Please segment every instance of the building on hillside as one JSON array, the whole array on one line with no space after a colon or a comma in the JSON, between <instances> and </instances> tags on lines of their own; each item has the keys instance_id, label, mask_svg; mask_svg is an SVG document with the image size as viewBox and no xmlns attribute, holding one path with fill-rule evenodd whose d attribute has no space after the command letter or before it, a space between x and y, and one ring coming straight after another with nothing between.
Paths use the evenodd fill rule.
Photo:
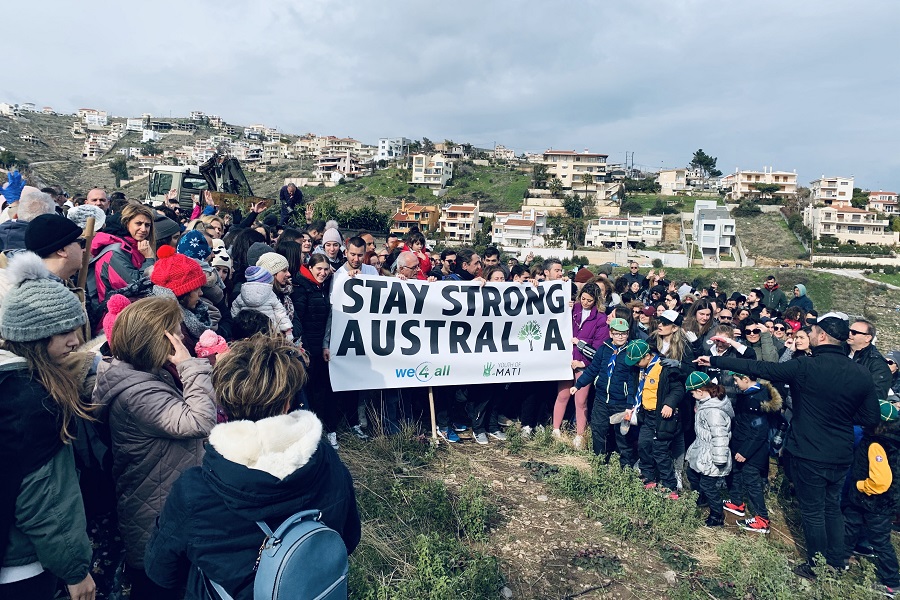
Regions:
<instances>
[{"instance_id":1,"label":"building on hillside","mask_svg":"<svg viewBox=\"0 0 900 600\"><path fill-rule=\"evenodd\" d=\"M52 107L50 106L46 106L42 107L41 111L43 114L52 115L56 114Z\"/></svg>"},{"instance_id":2,"label":"building on hillside","mask_svg":"<svg viewBox=\"0 0 900 600\"><path fill-rule=\"evenodd\" d=\"M499 160L512 161L516 160L516 156L515 151L502 145L496 145L491 153L491 157L495 160Z\"/></svg>"},{"instance_id":3,"label":"building on hillside","mask_svg":"<svg viewBox=\"0 0 900 600\"><path fill-rule=\"evenodd\" d=\"M83 120L84 125L90 128L95 128L106 127L108 124L108 118L106 114L89 114L84 117Z\"/></svg>"},{"instance_id":4,"label":"building on hillside","mask_svg":"<svg viewBox=\"0 0 900 600\"><path fill-rule=\"evenodd\" d=\"M80 121L74 121L72 125L71 132L72 136L76 139L80 139L85 137L85 131L83 123Z\"/></svg>"},{"instance_id":5,"label":"building on hillside","mask_svg":"<svg viewBox=\"0 0 900 600\"><path fill-rule=\"evenodd\" d=\"M125 127L126 131L142 132L144 126L144 120L139 118L127 118L126 120Z\"/></svg>"},{"instance_id":6,"label":"building on hillside","mask_svg":"<svg viewBox=\"0 0 900 600\"><path fill-rule=\"evenodd\" d=\"M764 167L762 171L744 171L738 168L735 172L722 177L721 184L726 191L726 200L736 201L746 197L758 197L759 193L754 186L758 184L771 184L778 185L779 189L773 195L780 198L794 196L797 192L797 172L776 171L771 167Z\"/></svg>"},{"instance_id":7,"label":"building on hillside","mask_svg":"<svg viewBox=\"0 0 900 600\"><path fill-rule=\"evenodd\" d=\"M347 152L341 155L325 155L317 157L313 173L314 178L319 181L330 181L337 182L344 178L351 179L359 177L362 173L361 163L351 152Z\"/></svg>"},{"instance_id":8,"label":"building on hillside","mask_svg":"<svg viewBox=\"0 0 900 600\"><path fill-rule=\"evenodd\" d=\"M810 182L810 198L813 204L821 204L827 206L835 204L849 204L852 198L852 192L854 185L854 179L843 177L825 177L824 175L820 178Z\"/></svg>"},{"instance_id":9,"label":"building on hillside","mask_svg":"<svg viewBox=\"0 0 900 600\"><path fill-rule=\"evenodd\" d=\"M689 184L688 169L681 169L668 169L660 171L657 177L657 182L660 186L660 194L666 196L684 195L693 189Z\"/></svg>"},{"instance_id":10,"label":"building on hillside","mask_svg":"<svg viewBox=\"0 0 900 600\"><path fill-rule=\"evenodd\" d=\"M377 152L375 156L375 160L379 161L383 160L388 162L404 158L409 154L409 150L412 140L404 137L398 137L394 138L381 138L379 139Z\"/></svg>"},{"instance_id":11,"label":"building on hillside","mask_svg":"<svg viewBox=\"0 0 900 600\"><path fill-rule=\"evenodd\" d=\"M620 215L618 216L608 216L588 221L585 234L585 245L589 246L626 249L635 247L639 242L648 246L657 246L662 241L663 225L663 216Z\"/></svg>"},{"instance_id":12,"label":"building on hillside","mask_svg":"<svg viewBox=\"0 0 900 600\"><path fill-rule=\"evenodd\" d=\"M440 228L448 242L472 242L479 225L479 203L474 204L447 204L442 207L439 222Z\"/></svg>"},{"instance_id":13,"label":"building on hillside","mask_svg":"<svg viewBox=\"0 0 900 600\"><path fill-rule=\"evenodd\" d=\"M0 103L0 116L13 116L17 114L18 110L17 106L13 104L5 103Z\"/></svg>"},{"instance_id":14,"label":"building on hillside","mask_svg":"<svg viewBox=\"0 0 900 600\"><path fill-rule=\"evenodd\" d=\"M208 120L209 126L218 129L222 127L225 123L224 119L217 115L209 115Z\"/></svg>"},{"instance_id":15,"label":"building on hillside","mask_svg":"<svg viewBox=\"0 0 900 600\"><path fill-rule=\"evenodd\" d=\"M406 235L413 226L417 227L423 235L430 236L437 231L441 213L437 206L431 205L420 205L416 203L408 203L401 199L401 205L392 217L390 232L402 237Z\"/></svg>"},{"instance_id":16,"label":"building on hillside","mask_svg":"<svg viewBox=\"0 0 900 600\"><path fill-rule=\"evenodd\" d=\"M220 129L225 135L229 136L233 136L238 135L239 131L236 126L225 123L224 122Z\"/></svg>"},{"instance_id":17,"label":"building on hillside","mask_svg":"<svg viewBox=\"0 0 900 600\"><path fill-rule=\"evenodd\" d=\"M428 187L434 195L439 196L444 195L446 184L453 178L453 164L441 154L437 153L431 156L424 154L417 154L412 156L412 167L410 184Z\"/></svg>"},{"instance_id":18,"label":"building on hillside","mask_svg":"<svg viewBox=\"0 0 900 600\"><path fill-rule=\"evenodd\" d=\"M434 146L436 152L442 154L447 160L460 160L472 158L472 147L469 145L455 144L449 145L442 142L440 143L435 143Z\"/></svg>"},{"instance_id":19,"label":"building on hillside","mask_svg":"<svg viewBox=\"0 0 900 600\"><path fill-rule=\"evenodd\" d=\"M557 150L551 150L544 151L542 163L547 167L548 182L556 177L562 182L563 193L569 193L591 197L596 197L606 179L606 164L608 155L603 154L591 153L586 149L581 153L575 151Z\"/></svg>"},{"instance_id":20,"label":"building on hillside","mask_svg":"<svg viewBox=\"0 0 900 600\"><path fill-rule=\"evenodd\" d=\"M543 248L546 243L546 238L553 235L553 229L548 227L548 212L532 208L512 213L508 212L499 212L495 214L493 222L491 240L494 245L506 252L513 252L522 248Z\"/></svg>"},{"instance_id":21,"label":"building on hillside","mask_svg":"<svg viewBox=\"0 0 900 600\"><path fill-rule=\"evenodd\" d=\"M867 210L892 215L898 213L898 195L896 192L884 191L872 191L868 193Z\"/></svg>"},{"instance_id":22,"label":"building on hillside","mask_svg":"<svg viewBox=\"0 0 900 600\"><path fill-rule=\"evenodd\" d=\"M153 142L157 142L162 139L162 135L158 131L154 131L149 129L143 129L142 132L142 136L141 143Z\"/></svg>"},{"instance_id":23,"label":"building on hillside","mask_svg":"<svg viewBox=\"0 0 900 600\"><path fill-rule=\"evenodd\" d=\"M41 143L41 141L38 137L31 133L24 133L19 136L22 141L26 143L33 144L35 145Z\"/></svg>"},{"instance_id":24,"label":"building on hillside","mask_svg":"<svg viewBox=\"0 0 900 600\"><path fill-rule=\"evenodd\" d=\"M362 146L362 143L352 138L330 138L328 144L324 150L326 152L333 155L350 153L358 155Z\"/></svg>"},{"instance_id":25,"label":"building on hillside","mask_svg":"<svg viewBox=\"0 0 900 600\"><path fill-rule=\"evenodd\" d=\"M37 112L35 103L31 102L25 102L18 106L20 112Z\"/></svg>"},{"instance_id":26,"label":"building on hillside","mask_svg":"<svg viewBox=\"0 0 900 600\"><path fill-rule=\"evenodd\" d=\"M195 121L203 121L207 118L203 111L191 111L190 116L190 120Z\"/></svg>"},{"instance_id":27,"label":"building on hillside","mask_svg":"<svg viewBox=\"0 0 900 600\"><path fill-rule=\"evenodd\" d=\"M830 236L836 238L840 244L858 244L893 245L897 244L900 233L891 231L889 219L880 219L878 214L863 209L853 208L848 201L825 206L807 206L804 211L803 220L804 224L812 230L815 239L821 240L822 236Z\"/></svg>"},{"instance_id":28,"label":"building on hillside","mask_svg":"<svg viewBox=\"0 0 900 600\"><path fill-rule=\"evenodd\" d=\"M719 206L715 200L698 200L694 206L693 227L693 242L705 258L715 257L718 261L721 255L730 255L735 242L736 232L736 224L728 209L723 206Z\"/></svg>"}]
</instances>

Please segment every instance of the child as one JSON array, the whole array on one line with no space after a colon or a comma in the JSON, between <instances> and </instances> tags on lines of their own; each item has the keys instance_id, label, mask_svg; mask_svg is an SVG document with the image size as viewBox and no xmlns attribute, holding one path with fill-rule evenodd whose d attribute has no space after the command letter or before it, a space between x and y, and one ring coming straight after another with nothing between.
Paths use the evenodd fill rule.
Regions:
<instances>
[{"instance_id":1,"label":"child","mask_svg":"<svg viewBox=\"0 0 900 600\"><path fill-rule=\"evenodd\" d=\"M672 448L674 440L682 434L678 413L678 407L684 397L684 387L677 368L669 367L663 364L662 357L643 340L633 340L625 347L622 359L630 366L637 366L640 371L636 395L640 402L639 417L640 429L638 443L641 473L646 488L651 489L661 485L670 490L669 497L676 500L679 496L676 491L677 483L674 469ZM627 410L625 418L630 420L631 414Z\"/></svg>"},{"instance_id":2,"label":"child","mask_svg":"<svg viewBox=\"0 0 900 600\"><path fill-rule=\"evenodd\" d=\"M843 512L845 528L845 561L850 554L862 533L866 533L874 550L877 576L883 586L878 590L892 599L900 586L896 553L891 541L892 521L900 505L900 495L893 479L900 470L900 421L895 407L886 401L882 401L882 422L872 431L867 429L862 440L855 453L851 474L851 488L847 504Z\"/></svg>"},{"instance_id":3,"label":"child","mask_svg":"<svg viewBox=\"0 0 900 600\"><path fill-rule=\"evenodd\" d=\"M724 501L723 509L741 517L745 516L747 509L744 499L748 500L754 510L754 517L737 521L739 528L764 534L769 533L769 520L764 497L763 486L768 474L769 452L769 415L779 413L782 403L781 396L771 384L743 374L733 373L734 382L738 392L735 399L735 416L731 447L734 457L734 463L729 485L729 499Z\"/></svg>"},{"instance_id":4,"label":"child","mask_svg":"<svg viewBox=\"0 0 900 600\"><path fill-rule=\"evenodd\" d=\"M273 288L274 277L266 270L257 266L251 266L246 269L246 282L241 287L239 295L234 301L231 310L232 317L236 317L242 310L247 308L258 311L264 314L270 319L277 330L283 333L289 341L293 341L292 328L292 322L288 317L284 306L278 299Z\"/></svg>"},{"instance_id":5,"label":"child","mask_svg":"<svg viewBox=\"0 0 900 600\"><path fill-rule=\"evenodd\" d=\"M695 371L688 376L685 387L693 396L697 404L695 419L695 428L696 438L687 451L685 459L689 467L687 475L692 488L699 493L698 505L708 504L709 514L705 523L707 527L718 527L724 524L723 507L718 487L719 481L731 471L732 465L729 444L732 420L734 413L730 400L726 396L724 387L710 380L709 376L703 372Z\"/></svg>"}]
</instances>

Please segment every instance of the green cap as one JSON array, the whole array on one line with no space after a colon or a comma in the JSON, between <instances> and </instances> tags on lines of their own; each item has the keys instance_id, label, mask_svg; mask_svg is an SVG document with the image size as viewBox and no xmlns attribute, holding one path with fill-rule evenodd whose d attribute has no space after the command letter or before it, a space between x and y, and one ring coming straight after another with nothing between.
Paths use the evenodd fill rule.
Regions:
<instances>
[{"instance_id":1,"label":"green cap","mask_svg":"<svg viewBox=\"0 0 900 600\"><path fill-rule=\"evenodd\" d=\"M698 371L691 372L686 381L685 385L686 391L694 391L710 383L710 377L705 373Z\"/></svg>"},{"instance_id":2,"label":"green cap","mask_svg":"<svg viewBox=\"0 0 900 600\"><path fill-rule=\"evenodd\" d=\"M744 379L746 379L750 377L748 375L733 371L727 371L727 373L729 373L734 377L738 377Z\"/></svg>"},{"instance_id":3,"label":"green cap","mask_svg":"<svg viewBox=\"0 0 900 600\"><path fill-rule=\"evenodd\" d=\"M609 329L614 330L620 332L626 332L630 330L628 323L625 319L621 318L614 318L609 321Z\"/></svg>"},{"instance_id":4,"label":"green cap","mask_svg":"<svg viewBox=\"0 0 900 600\"><path fill-rule=\"evenodd\" d=\"M881 421L890 422L900 419L900 410L892 403L886 400L879 400L881 417Z\"/></svg>"},{"instance_id":5,"label":"green cap","mask_svg":"<svg viewBox=\"0 0 900 600\"><path fill-rule=\"evenodd\" d=\"M646 341L638 339L630 341L624 348L624 360L627 365L632 366L636 365L640 360L650 352L650 346Z\"/></svg>"}]
</instances>

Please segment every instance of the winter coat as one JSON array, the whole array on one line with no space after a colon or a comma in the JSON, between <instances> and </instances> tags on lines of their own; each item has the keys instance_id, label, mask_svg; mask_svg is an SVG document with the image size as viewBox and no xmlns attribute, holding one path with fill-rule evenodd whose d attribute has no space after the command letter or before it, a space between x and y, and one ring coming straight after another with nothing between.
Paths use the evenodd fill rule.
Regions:
<instances>
[{"instance_id":1,"label":"winter coat","mask_svg":"<svg viewBox=\"0 0 900 600\"><path fill-rule=\"evenodd\" d=\"M264 521L274 530L288 517L302 510L317 509L322 512L322 522L341 535L349 553L354 550L360 539L361 526L351 476L327 441L323 442L322 424L312 412L300 410L256 422L238 421L217 425L211 433L202 466L188 470L174 485L146 551L145 568L150 578L165 587L177 587L181 573L188 572L187 599L206 598L200 590L200 572L223 587L236 600L253 600L254 561L265 538L255 521Z\"/></svg>"},{"instance_id":2,"label":"winter coat","mask_svg":"<svg viewBox=\"0 0 900 600\"><path fill-rule=\"evenodd\" d=\"M788 305L788 301L784 292L776 285L774 288L763 287L761 291L763 292L762 304L771 310L777 311L783 313Z\"/></svg>"},{"instance_id":3,"label":"winter coat","mask_svg":"<svg viewBox=\"0 0 900 600\"><path fill-rule=\"evenodd\" d=\"M25 249L25 231L28 226L28 222L8 220L0 224L0 251L21 250Z\"/></svg>"},{"instance_id":4,"label":"winter coat","mask_svg":"<svg viewBox=\"0 0 900 600\"><path fill-rule=\"evenodd\" d=\"M577 303L572 310L572 315L573 337L583 341L589 345L596 348L609 338L609 329L607 323L607 315L598 311L596 307L592 307L588 316L583 323L581 321L582 313ZM573 360L584 362L586 366L590 362L577 347L577 345L573 344Z\"/></svg>"},{"instance_id":5,"label":"winter coat","mask_svg":"<svg viewBox=\"0 0 900 600\"><path fill-rule=\"evenodd\" d=\"M718 383L724 387L726 391L726 396L733 399L738 392L733 375L730 371L712 367L705 368L705 372L711 377L716 379ZM716 350L715 345L707 345L705 354L709 356L716 356L740 358L751 360L757 360L755 351L749 346L739 344L736 346L731 346L722 354L715 354Z\"/></svg>"},{"instance_id":6,"label":"winter coat","mask_svg":"<svg viewBox=\"0 0 900 600\"><path fill-rule=\"evenodd\" d=\"M95 307L106 300L111 290L120 289L139 280L143 276L146 269L155 263L155 258L145 258L137 249L137 242L131 237L117 237L103 232L96 234L92 241L90 250L92 258L86 283L87 302Z\"/></svg>"},{"instance_id":7,"label":"winter coat","mask_svg":"<svg viewBox=\"0 0 900 600\"><path fill-rule=\"evenodd\" d=\"M803 311L808 312L814 309L814 305L810 298L806 294L806 287L802 284L797 284L795 287L800 291L800 295L792 298L788 304L788 307L792 307L796 306L802 309Z\"/></svg>"},{"instance_id":8,"label":"winter coat","mask_svg":"<svg viewBox=\"0 0 900 600\"><path fill-rule=\"evenodd\" d=\"M608 376L608 367L614 355L622 350L625 346L615 347L611 339L607 339L597 350L594 357L576 381L575 386L580 389L589 386L592 382L595 384L596 398L595 402L602 402L621 407L623 409L636 405L634 397L636 381L635 371L623 361L624 354L617 354L612 374Z\"/></svg>"},{"instance_id":9,"label":"winter coat","mask_svg":"<svg viewBox=\"0 0 900 600\"><path fill-rule=\"evenodd\" d=\"M883 425L877 434L868 433L864 435L854 454L854 462L851 470L848 497L849 502L865 511L879 515L895 515L900 507L900 487L897 483L900 466L900 422L895 422L888 425Z\"/></svg>"},{"instance_id":10,"label":"winter coat","mask_svg":"<svg viewBox=\"0 0 900 600\"><path fill-rule=\"evenodd\" d=\"M87 534L85 514L71 445L64 445L60 438L60 415L58 404L49 395L46 389L30 376L26 360L0 349L0 476L3 484L0 488L0 565L7 567L20 567L36 563L68 584L79 583L89 572L93 550Z\"/></svg>"},{"instance_id":11,"label":"winter coat","mask_svg":"<svg viewBox=\"0 0 900 600\"><path fill-rule=\"evenodd\" d=\"M892 382L892 374L884 356L878 350L874 345L871 344L867 347L855 352L851 358L855 362L863 366L871 373L876 389L878 399L886 399Z\"/></svg>"},{"instance_id":12,"label":"winter coat","mask_svg":"<svg viewBox=\"0 0 900 600\"><path fill-rule=\"evenodd\" d=\"M755 343L750 343L749 346L754 350L757 360L776 363L779 362L780 357L774 343L774 338L770 331L763 331L759 337L759 341Z\"/></svg>"},{"instance_id":13,"label":"winter coat","mask_svg":"<svg viewBox=\"0 0 900 600\"><path fill-rule=\"evenodd\" d=\"M102 363L99 368L92 402L102 405L98 417L110 425L119 523L125 546L127 563L134 567L142 567L145 545L173 484L184 471L200 464L203 456L203 442L216 423L216 401L211 379L212 367L207 359L190 359L176 365L179 381L166 369L151 373L137 370L127 363L114 359L109 363Z\"/></svg>"},{"instance_id":14,"label":"winter coat","mask_svg":"<svg viewBox=\"0 0 900 600\"><path fill-rule=\"evenodd\" d=\"M331 309L330 294L329 296L330 282L327 278L322 284L317 283L307 266L302 266L299 274L293 278L293 291L291 295L295 310L293 325L293 334L296 339L302 339L303 346L308 352L322 354L318 349L324 348L325 333Z\"/></svg>"},{"instance_id":15,"label":"winter coat","mask_svg":"<svg viewBox=\"0 0 900 600\"><path fill-rule=\"evenodd\" d=\"M849 467L853 459L853 425L874 426L880 422L879 404L872 378L864 367L851 361L839 346L828 344L815 347L811 356L804 356L782 363L772 363L731 358L710 357L711 366L764 378L774 383L785 382L791 386L793 416L785 450L796 457L831 465Z\"/></svg>"},{"instance_id":16,"label":"winter coat","mask_svg":"<svg viewBox=\"0 0 900 600\"><path fill-rule=\"evenodd\" d=\"M731 453L729 447L730 434L734 412L731 402L727 397L721 399L710 397L703 401L698 401L695 417L695 428L696 438L685 454L685 459L691 468L698 473L712 477L723 477L730 473L732 466Z\"/></svg>"},{"instance_id":17,"label":"winter coat","mask_svg":"<svg viewBox=\"0 0 900 600\"><path fill-rule=\"evenodd\" d=\"M769 458L769 417L780 412L782 405L782 397L773 385L763 380L758 382L758 385L745 391L739 391L735 397L735 415L732 428L731 449L734 454L741 454L746 460L744 464L761 470L766 468Z\"/></svg>"},{"instance_id":18,"label":"winter coat","mask_svg":"<svg viewBox=\"0 0 900 600\"><path fill-rule=\"evenodd\" d=\"M648 426L652 424L655 431L655 439L663 441L672 439L681 432L681 419L680 415L685 409L683 401L685 394L684 380L679 369L662 365L659 374L655 413L658 418L645 422L646 412L642 405L639 414L639 422ZM663 406L670 406L673 410L673 415L668 419L662 419L660 412ZM642 398L636 398L636 402L642 402Z\"/></svg>"},{"instance_id":19,"label":"winter coat","mask_svg":"<svg viewBox=\"0 0 900 600\"><path fill-rule=\"evenodd\" d=\"M235 299L230 312L234 319L242 309L248 309L257 311L267 316L279 332L285 332L293 328L293 324L288 317L286 309L275 293L272 283L258 282L246 282L241 286L240 293Z\"/></svg>"}]
</instances>

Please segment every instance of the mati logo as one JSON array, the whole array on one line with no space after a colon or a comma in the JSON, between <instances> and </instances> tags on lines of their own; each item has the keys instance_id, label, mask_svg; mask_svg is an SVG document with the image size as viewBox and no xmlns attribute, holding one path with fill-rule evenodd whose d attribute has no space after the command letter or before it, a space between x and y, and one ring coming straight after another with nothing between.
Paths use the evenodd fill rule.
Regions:
<instances>
[{"instance_id":1,"label":"mati logo","mask_svg":"<svg viewBox=\"0 0 900 600\"><path fill-rule=\"evenodd\" d=\"M521 375L522 370L520 362L503 362L495 364L488 361L483 368L483 376L487 378L492 377L508 377Z\"/></svg>"},{"instance_id":2,"label":"mati logo","mask_svg":"<svg viewBox=\"0 0 900 600\"><path fill-rule=\"evenodd\" d=\"M493 368L493 363L489 362L484 365L483 374L484 377L491 377Z\"/></svg>"},{"instance_id":3,"label":"mati logo","mask_svg":"<svg viewBox=\"0 0 900 600\"><path fill-rule=\"evenodd\" d=\"M435 377L444 377L450 375L450 366L446 365L434 367L431 362L423 362L415 368L399 368L395 369L395 376L399 379L416 379L422 382L426 382Z\"/></svg>"}]
</instances>

